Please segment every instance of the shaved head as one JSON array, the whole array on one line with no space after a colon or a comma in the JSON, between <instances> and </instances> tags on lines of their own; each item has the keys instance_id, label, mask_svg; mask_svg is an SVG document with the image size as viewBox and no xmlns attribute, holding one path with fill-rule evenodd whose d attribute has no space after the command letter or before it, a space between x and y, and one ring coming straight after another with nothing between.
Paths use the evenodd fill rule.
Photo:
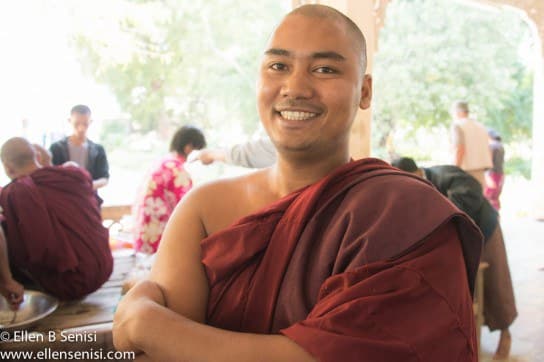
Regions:
<instances>
[{"instance_id":1,"label":"shaved head","mask_svg":"<svg viewBox=\"0 0 544 362\"><path fill-rule=\"evenodd\" d=\"M285 16L285 18L296 15L316 18L326 20L334 20L344 24L348 35L353 38L353 44L357 47L357 51L360 55L360 64L364 74L367 65L366 50L366 40L360 28L348 17L341 12L331 7L318 4L307 4L299 7L293 10Z\"/></svg>"},{"instance_id":2,"label":"shaved head","mask_svg":"<svg viewBox=\"0 0 544 362\"><path fill-rule=\"evenodd\" d=\"M41 166L52 166L52 162L51 158L52 158L50 151L38 144L33 144L32 146L34 147L38 161Z\"/></svg>"},{"instance_id":3,"label":"shaved head","mask_svg":"<svg viewBox=\"0 0 544 362\"><path fill-rule=\"evenodd\" d=\"M0 153L0 157L6 169L11 169L7 172L10 177L18 171L33 165L36 161L36 153L33 145L24 138L18 137L14 137L5 142L2 147Z\"/></svg>"}]
</instances>

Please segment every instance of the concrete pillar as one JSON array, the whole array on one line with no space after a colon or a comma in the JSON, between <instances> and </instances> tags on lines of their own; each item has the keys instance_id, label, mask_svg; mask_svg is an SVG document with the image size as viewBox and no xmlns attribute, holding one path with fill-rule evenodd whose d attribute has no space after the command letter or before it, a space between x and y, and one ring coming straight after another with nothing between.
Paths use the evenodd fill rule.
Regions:
<instances>
[{"instance_id":1,"label":"concrete pillar","mask_svg":"<svg viewBox=\"0 0 544 362\"><path fill-rule=\"evenodd\" d=\"M535 40L535 56L534 79L533 106L533 125L532 146L533 150L532 165L532 175L531 179L535 197L535 204L533 207L534 216L540 219L544 219L544 191L543 187L544 183L544 18L539 18L540 23L534 22L530 23Z\"/></svg>"},{"instance_id":2,"label":"concrete pillar","mask_svg":"<svg viewBox=\"0 0 544 362\"><path fill-rule=\"evenodd\" d=\"M367 69L367 73L371 73L376 49L380 21L377 21L381 10L385 9L388 0L377 1L375 0L319 0L315 1L307 0L292 0L293 8L305 4L321 4L330 6L342 12L352 19L360 28L366 37L367 45L367 58L368 64ZM372 114L371 108L364 111L360 110L357 115L351 131L351 145L350 143L351 154L354 159L369 157L370 153L371 118Z\"/></svg>"}]
</instances>

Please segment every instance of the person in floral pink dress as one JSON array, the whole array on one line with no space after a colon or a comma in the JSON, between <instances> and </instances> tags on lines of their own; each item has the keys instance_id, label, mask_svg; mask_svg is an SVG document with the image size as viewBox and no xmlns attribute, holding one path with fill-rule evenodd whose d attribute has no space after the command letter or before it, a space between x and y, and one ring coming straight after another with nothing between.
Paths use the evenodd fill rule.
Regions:
<instances>
[{"instance_id":1,"label":"person in floral pink dress","mask_svg":"<svg viewBox=\"0 0 544 362\"><path fill-rule=\"evenodd\" d=\"M184 167L187 155L193 150L199 150L206 146L205 137L200 129L190 126L183 126L173 136L170 146L170 154L161 161L148 177L141 193L135 206L135 249L140 252L152 254L157 251L163 231L170 216L177 204L193 185L189 175Z\"/></svg>"}]
</instances>

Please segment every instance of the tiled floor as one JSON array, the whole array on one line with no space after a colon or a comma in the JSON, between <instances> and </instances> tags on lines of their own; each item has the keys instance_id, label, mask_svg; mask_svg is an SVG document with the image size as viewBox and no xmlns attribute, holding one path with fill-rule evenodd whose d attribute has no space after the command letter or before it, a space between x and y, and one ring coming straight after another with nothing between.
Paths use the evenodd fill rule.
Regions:
<instances>
[{"instance_id":1,"label":"tiled floor","mask_svg":"<svg viewBox=\"0 0 544 362\"><path fill-rule=\"evenodd\" d=\"M511 327L512 339L512 349L509 361L524 362L529 361L544 362L544 228L544 222L535 220L529 217L507 212L502 214L501 222L504 234L519 315ZM498 339L499 332L490 333L485 326L482 331L482 353L481 361L491 361Z\"/></svg>"}]
</instances>

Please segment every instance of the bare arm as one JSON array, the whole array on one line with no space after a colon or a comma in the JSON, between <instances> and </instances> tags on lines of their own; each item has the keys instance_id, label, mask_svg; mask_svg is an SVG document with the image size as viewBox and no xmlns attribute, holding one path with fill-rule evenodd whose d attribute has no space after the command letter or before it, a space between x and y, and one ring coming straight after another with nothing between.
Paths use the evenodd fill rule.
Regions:
<instances>
[{"instance_id":1,"label":"bare arm","mask_svg":"<svg viewBox=\"0 0 544 362\"><path fill-rule=\"evenodd\" d=\"M208 361L212 362L226 361L247 362L254 361L295 361L299 362L314 361L313 357L295 343L286 337L279 335L263 335L226 331L195 322L157 304L142 302L139 307L133 309L133 323L127 326L136 350L143 351L150 360ZM149 287L145 283L138 286L143 289Z\"/></svg>"},{"instance_id":2,"label":"bare arm","mask_svg":"<svg viewBox=\"0 0 544 362\"><path fill-rule=\"evenodd\" d=\"M132 335L140 332L139 328L143 328L142 333L146 333L147 328L139 323L137 328L132 328L134 322L138 322L135 312L153 305L154 310L172 311L185 316L199 322L204 322L208 295L208 286L206 276L200 260L200 241L205 237L205 233L198 210L199 201L197 190L193 190L185 196L175 209L163 234L155 263L152 269L149 280L135 286L126 295L118 307L115 315L114 342L118 349L137 349ZM163 336L168 333L168 329L164 329L159 335Z\"/></svg>"},{"instance_id":3,"label":"bare arm","mask_svg":"<svg viewBox=\"0 0 544 362\"><path fill-rule=\"evenodd\" d=\"M209 289L207 280L200 256L200 242L206 235L198 207L216 195L209 193L205 195L193 189L182 201L173 214L163 235L155 264L151 273L150 280L145 281L132 288L119 305L114 319L114 342L117 349L142 352L153 360L244 361L266 360L275 361L313 361L312 357L304 350L286 337L278 335L260 335L227 331L205 325L205 320Z\"/></svg>"},{"instance_id":4,"label":"bare arm","mask_svg":"<svg viewBox=\"0 0 544 362\"><path fill-rule=\"evenodd\" d=\"M461 167L464 159L465 153L465 144L463 132L458 124L454 124L451 131L452 133L452 141L454 153L454 162L455 166Z\"/></svg>"},{"instance_id":5,"label":"bare arm","mask_svg":"<svg viewBox=\"0 0 544 362\"><path fill-rule=\"evenodd\" d=\"M0 292L8 301L13 309L16 309L23 300L24 289L22 285L16 282L13 278L10 270L5 237L2 229L0 226Z\"/></svg>"},{"instance_id":6,"label":"bare arm","mask_svg":"<svg viewBox=\"0 0 544 362\"><path fill-rule=\"evenodd\" d=\"M459 167L461 167L465 154L465 149L464 145L460 144L461 145L457 145L455 149L455 165Z\"/></svg>"},{"instance_id":7,"label":"bare arm","mask_svg":"<svg viewBox=\"0 0 544 362\"><path fill-rule=\"evenodd\" d=\"M195 160L200 160L204 165L208 165L216 161L226 162L225 161L225 151L221 149L203 149L205 150L195 151L196 156Z\"/></svg>"},{"instance_id":8,"label":"bare arm","mask_svg":"<svg viewBox=\"0 0 544 362\"><path fill-rule=\"evenodd\" d=\"M96 190L107 185L109 180L107 179L109 178L100 178L98 179L93 181L93 189Z\"/></svg>"}]
</instances>

